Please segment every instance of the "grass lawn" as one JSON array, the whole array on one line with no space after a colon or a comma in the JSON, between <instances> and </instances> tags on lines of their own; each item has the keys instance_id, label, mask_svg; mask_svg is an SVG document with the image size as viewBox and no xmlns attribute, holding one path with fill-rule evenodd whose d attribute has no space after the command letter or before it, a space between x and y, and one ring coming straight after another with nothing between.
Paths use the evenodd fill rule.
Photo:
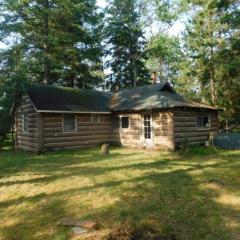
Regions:
<instances>
[{"instance_id":1,"label":"grass lawn","mask_svg":"<svg viewBox=\"0 0 240 240\"><path fill-rule=\"evenodd\" d=\"M33 155L25 153L12 153L5 147L0 153L0 240L60 240L69 239L69 228L60 226L56 223L62 218L85 219L94 220L100 222L100 228L91 239L102 239L112 229L116 228L121 224L127 225L148 223L157 225L163 233L175 234L177 240L240 240L240 151L232 151L210 150L202 148L196 148L184 154L157 152L147 152L118 148L114 148L109 156L100 155L98 149L53 152L41 155Z\"/></svg>"}]
</instances>

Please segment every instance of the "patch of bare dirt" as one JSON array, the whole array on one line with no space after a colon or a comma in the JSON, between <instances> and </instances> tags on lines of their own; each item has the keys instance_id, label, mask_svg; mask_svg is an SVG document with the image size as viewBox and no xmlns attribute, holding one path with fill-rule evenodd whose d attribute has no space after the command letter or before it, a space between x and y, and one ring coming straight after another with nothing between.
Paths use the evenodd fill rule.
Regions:
<instances>
[{"instance_id":1,"label":"patch of bare dirt","mask_svg":"<svg viewBox=\"0 0 240 240\"><path fill-rule=\"evenodd\" d=\"M107 239L108 240L177 240L174 234L168 235L164 235L160 233L159 232L159 231L149 226L131 227L122 226L112 231L109 235Z\"/></svg>"}]
</instances>

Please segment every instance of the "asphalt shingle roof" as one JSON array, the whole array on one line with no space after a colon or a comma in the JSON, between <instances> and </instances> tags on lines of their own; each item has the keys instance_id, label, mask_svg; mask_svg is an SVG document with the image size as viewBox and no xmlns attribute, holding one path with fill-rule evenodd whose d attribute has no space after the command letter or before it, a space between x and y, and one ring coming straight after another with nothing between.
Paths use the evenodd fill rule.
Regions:
<instances>
[{"instance_id":1,"label":"asphalt shingle roof","mask_svg":"<svg viewBox=\"0 0 240 240\"><path fill-rule=\"evenodd\" d=\"M28 95L32 101L35 107L39 111L57 111L62 112L60 111L83 112L110 112L110 102L112 98L112 94L110 93L97 91L85 90L81 90L73 88L42 85L30 85L26 87L26 91Z\"/></svg>"},{"instance_id":2,"label":"asphalt shingle roof","mask_svg":"<svg viewBox=\"0 0 240 240\"><path fill-rule=\"evenodd\" d=\"M26 87L26 91L33 103L37 111L41 112L45 111L70 112L105 112L116 111L133 110L135 111L149 109L162 109L178 107L185 107L209 109L217 109L212 107L186 99L175 93L175 92L168 83L159 83L161 84L148 85L139 87L135 87L123 90L115 94L106 92L87 90L81 90L73 88L42 85L29 85Z\"/></svg>"},{"instance_id":3,"label":"asphalt shingle roof","mask_svg":"<svg viewBox=\"0 0 240 240\"><path fill-rule=\"evenodd\" d=\"M210 106L189 100L175 93L168 83L162 83L160 84L150 85L132 88L121 91L113 96L111 108L117 111L126 110L135 110L154 109L158 109L180 107L202 108L215 109L215 108ZM166 86L170 87L171 92L167 91L163 91Z\"/></svg>"}]
</instances>

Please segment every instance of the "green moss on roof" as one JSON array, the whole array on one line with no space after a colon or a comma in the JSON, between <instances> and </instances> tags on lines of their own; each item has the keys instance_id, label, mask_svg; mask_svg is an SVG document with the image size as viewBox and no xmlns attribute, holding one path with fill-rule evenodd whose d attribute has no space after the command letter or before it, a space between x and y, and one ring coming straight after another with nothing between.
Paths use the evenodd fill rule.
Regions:
<instances>
[{"instance_id":1,"label":"green moss on roof","mask_svg":"<svg viewBox=\"0 0 240 240\"><path fill-rule=\"evenodd\" d=\"M26 91L30 98L34 104L37 110L42 111L65 111L88 112L109 112L110 110L109 106L113 94L104 92L88 90L81 90L73 88L42 85L30 85L26 87Z\"/></svg>"},{"instance_id":2,"label":"green moss on roof","mask_svg":"<svg viewBox=\"0 0 240 240\"><path fill-rule=\"evenodd\" d=\"M111 107L117 111L122 111L131 109L132 110L157 109L162 109L180 107L198 108L209 109L215 109L215 108L196 102L187 99L177 94L171 87L168 83L161 83L159 84L149 85L127 89L119 92L113 96L112 103Z\"/></svg>"},{"instance_id":3,"label":"green moss on roof","mask_svg":"<svg viewBox=\"0 0 240 240\"><path fill-rule=\"evenodd\" d=\"M25 88L27 93L38 111L55 111L62 112L66 111L81 112L103 112L118 111L131 110L158 109L162 109L180 107L200 108L207 109L217 109L212 107L186 99L175 93L175 92L168 83L159 83L161 84L148 85L126 89L114 94L107 92L88 90L81 90L73 88L42 85L29 85Z\"/></svg>"}]
</instances>

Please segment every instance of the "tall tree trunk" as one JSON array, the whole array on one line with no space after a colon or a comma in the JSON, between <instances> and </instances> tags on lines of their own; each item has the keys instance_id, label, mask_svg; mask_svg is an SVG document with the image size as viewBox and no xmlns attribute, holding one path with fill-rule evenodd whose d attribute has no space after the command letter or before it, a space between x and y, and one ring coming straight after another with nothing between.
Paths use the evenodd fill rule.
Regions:
<instances>
[{"instance_id":1,"label":"tall tree trunk","mask_svg":"<svg viewBox=\"0 0 240 240\"><path fill-rule=\"evenodd\" d=\"M163 62L162 58L159 58L159 74L160 82L163 82L164 80L164 75L163 66Z\"/></svg>"},{"instance_id":2,"label":"tall tree trunk","mask_svg":"<svg viewBox=\"0 0 240 240\"><path fill-rule=\"evenodd\" d=\"M214 60L214 43L215 39L214 34L214 26L213 28L214 21L214 17L212 12L210 12L209 28L211 41L210 50L210 58L211 56L210 62L211 60L210 67L210 83L211 99L212 105L216 106L216 96L215 81L215 77Z\"/></svg>"},{"instance_id":3,"label":"tall tree trunk","mask_svg":"<svg viewBox=\"0 0 240 240\"><path fill-rule=\"evenodd\" d=\"M134 57L133 62L133 70L132 68L133 72L133 87L136 87L137 85L136 72L136 62Z\"/></svg>"},{"instance_id":4,"label":"tall tree trunk","mask_svg":"<svg viewBox=\"0 0 240 240\"><path fill-rule=\"evenodd\" d=\"M49 2L48 0L44 0L44 12L45 10L44 17L44 41L43 45L44 53L44 70L43 83L45 84L49 84L49 75L50 71L49 60L49 55L48 57L49 51L49 43L48 39L49 31Z\"/></svg>"},{"instance_id":5,"label":"tall tree trunk","mask_svg":"<svg viewBox=\"0 0 240 240\"><path fill-rule=\"evenodd\" d=\"M216 105L216 96L215 81L215 77L214 70L213 66L211 66L210 75L211 76L210 79L210 83L211 89L210 87L211 95L211 101L214 106Z\"/></svg>"}]
</instances>

